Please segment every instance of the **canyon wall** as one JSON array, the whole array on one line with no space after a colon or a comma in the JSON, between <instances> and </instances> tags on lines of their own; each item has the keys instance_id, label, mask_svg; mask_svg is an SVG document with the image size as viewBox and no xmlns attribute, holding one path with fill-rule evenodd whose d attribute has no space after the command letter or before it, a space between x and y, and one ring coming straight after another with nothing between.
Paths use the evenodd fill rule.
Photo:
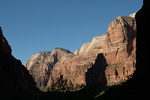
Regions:
<instances>
[{"instance_id":1,"label":"canyon wall","mask_svg":"<svg viewBox=\"0 0 150 100\"><path fill-rule=\"evenodd\" d=\"M150 81L150 72L149 74L150 66L149 58L150 56L150 52L149 54L150 49L148 48L149 42L149 40L150 36L148 35L149 31L149 29L150 25L146 23L150 23L150 17L149 19L150 14L149 12L150 8L150 4L149 0L143 0L143 4L142 8L138 11L135 17L136 21L137 32L136 55L136 69L131 79L125 82L121 85L111 87L107 89L106 89L105 93L97 98L96 100L126 100L130 99L131 100L136 99L149 100L150 98L149 92L150 90L150 85L149 87Z\"/></svg>"},{"instance_id":2,"label":"canyon wall","mask_svg":"<svg viewBox=\"0 0 150 100\"><path fill-rule=\"evenodd\" d=\"M131 16L120 16L115 19L111 22L107 31L105 35L99 36L94 37L92 41L87 43L83 44L80 49L77 49L73 55L71 52L65 52L64 54L64 51L69 51L61 48L57 48L52 52L44 52L38 53L32 56L27 62L25 66L26 66L30 73L34 78L37 83L38 88L39 87L43 86L45 87L49 87L53 84L56 83L59 78L61 78L69 80L74 87L78 86L79 85L86 85L93 84L97 86L101 85L103 87L110 85L116 84L120 82L124 82L130 78L131 78L136 68L135 69L136 59L135 61L136 56L135 51L136 53L136 25L135 18L134 14ZM39 59L37 60L34 59Z\"/></svg>"}]
</instances>

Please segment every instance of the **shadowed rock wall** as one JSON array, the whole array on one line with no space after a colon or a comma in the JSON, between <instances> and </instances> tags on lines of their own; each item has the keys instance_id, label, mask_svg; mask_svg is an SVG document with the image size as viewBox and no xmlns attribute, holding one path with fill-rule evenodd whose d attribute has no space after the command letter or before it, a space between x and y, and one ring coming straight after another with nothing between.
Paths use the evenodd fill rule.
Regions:
<instances>
[{"instance_id":1,"label":"shadowed rock wall","mask_svg":"<svg viewBox=\"0 0 150 100\"><path fill-rule=\"evenodd\" d=\"M30 75L28 70L22 65L21 61L14 58L11 53L11 48L8 43L6 39L3 35L1 27L0 28L0 99L4 100L19 99L27 99L31 98L34 99L38 98L38 95L36 94L41 94L41 92L37 89L36 84L33 79L31 75Z\"/></svg>"}]
</instances>

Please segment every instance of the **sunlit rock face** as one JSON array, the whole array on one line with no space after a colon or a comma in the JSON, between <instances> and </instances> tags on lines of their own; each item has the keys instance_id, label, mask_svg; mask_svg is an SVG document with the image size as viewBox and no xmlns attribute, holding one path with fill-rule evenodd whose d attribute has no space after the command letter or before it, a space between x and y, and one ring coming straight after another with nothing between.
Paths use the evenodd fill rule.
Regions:
<instances>
[{"instance_id":1,"label":"sunlit rock face","mask_svg":"<svg viewBox=\"0 0 150 100\"><path fill-rule=\"evenodd\" d=\"M136 25L135 20L133 17L129 17L125 16L126 17L119 16L110 23L107 33L104 35L106 36L105 41L104 48L103 46L104 51L103 53L106 60L106 62L108 65L108 67L106 67L106 76L108 81L108 85L110 83L120 82L119 81L127 80L130 75L132 75L135 69L135 65L136 61L135 62L136 41Z\"/></svg>"},{"instance_id":2,"label":"sunlit rock face","mask_svg":"<svg viewBox=\"0 0 150 100\"><path fill-rule=\"evenodd\" d=\"M95 36L92 40L91 42L84 43L81 47L81 48L76 50L74 54L77 55L90 51L94 50L94 47L96 49L97 48L101 49L100 48L102 49L102 45L104 44L105 40L105 35L100 35L102 36Z\"/></svg>"},{"instance_id":3,"label":"sunlit rock face","mask_svg":"<svg viewBox=\"0 0 150 100\"><path fill-rule=\"evenodd\" d=\"M134 13L129 15L129 17L135 18L136 12Z\"/></svg>"},{"instance_id":4,"label":"sunlit rock face","mask_svg":"<svg viewBox=\"0 0 150 100\"><path fill-rule=\"evenodd\" d=\"M117 83L121 81L125 81L131 77L133 73L136 68L135 67L136 59L135 61L136 54L135 56L136 46L135 48L136 42L136 25L134 17L124 16L119 16L110 23L108 30L105 35L97 36L93 38L93 40L82 45L81 48L76 50L74 54L73 54L67 50L61 48L57 48L52 52L44 52L38 53L34 55L27 61L26 65L25 65L31 74L34 78L37 84L38 87L43 86L50 87L53 83L57 82L57 79L61 77L70 81L73 86L82 85L82 84L86 85L92 82L89 81L91 81L96 82L101 84L110 85ZM106 80L108 82L103 82Z\"/></svg>"},{"instance_id":5,"label":"sunlit rock face","mask_svg":"<svg viewBox=\"0 0 150 100\"><path fill-rule=\"evenodd\" d=\"M150 17L149 19L150 14L149 10L150 8L150 4L149 0L143 0L143 5L141 9L137 12L135 17L136 21L137 33L137 44L133 38L133 46L135 49L135 42L136 44L136 69L131 79L127 81L121 85L116 86L112 87L101 96L97 99L108 100L115 100L119 99L120 100L133 99L137 99L142 98L140 99L146 100L150 99L149 91L150 89L150 77L149 79L150 73L149 74L150 68L149 66L150 64L149 58L150 56L149 50L150 52L150 48L148 48L149 44L150 35L149 34L149 30L150 24L149 26L150 21ZM130 56L129 58L131 59ZM132 64L131 62L130 65ZM135 53L134 51L133 53Z\"/></svg>"},{"instance_id":6,"label":"sunlit rock face","mask_svg":"<svg viewBox=\"0 0 150 100\"><path fill-rule=\"evenodd\" d=\"M125 16L126 17L119 16L110 23L107 33L104 35L106 36L105 40L105 44L103 50L104 48L104 56L108 65L108 67L106 67L106 75L108 82L108 84L115 83L121 81L125 80L124 81L128 79L130 75L132 75L135 69L135 65L136 61L135 59L136 43L136 25L135 20L133 17L129 17Z\"/></svg>"},{"instance_id":7,"label":"sunlit rock face","mask_svg":"<svg viewBox=\"0 0 150 100\"><path fill-rule=\"evenodd\" d=\"M30 73L33 77L35 81L36 82L38 87L45 86L46 86L51 73L51 71L57 62L64 61L67 59L68 59L75 56L73 55L75 54L73 54L68 50L61 48L55 48L53 52L40 52L33 55L31 57L27 62L25 65L27 69L28 69Z\"/></svg>"}]
</instances>

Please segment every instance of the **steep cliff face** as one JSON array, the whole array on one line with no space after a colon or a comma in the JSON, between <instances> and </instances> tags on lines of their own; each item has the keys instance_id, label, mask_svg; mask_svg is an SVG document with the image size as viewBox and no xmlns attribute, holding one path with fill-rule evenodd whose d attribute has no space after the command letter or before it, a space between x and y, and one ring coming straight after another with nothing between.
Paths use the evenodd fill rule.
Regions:
<instances>
[{"instance_id":1,"label":"steep cliff face","mask_svg":"<svg viewBox=\"0 0 150 100\"><path fill-rule=\"evenodd\" d=\"M81 47L81 48L76 50L74 54L77 55L84 53L86 49L87 49L91 42L86 42L88 43L84 43Z\"/></svg>"},{"instance_id":2,"label":"steep cliff face","mask_svg":"<svg viewBox=\"0 0 150 100\"><path fill-rule=\"evenodd\" d=\"M149 19L150 14L149 12L150 8L150 4L149 0L144 0L142 8L138 11L135 17L136 18L137 28L137 40L136 49L137 47L136 54L136 68L135 72L132 77L133 78L127 81L121 85L115 86L108 89L103 95L96 99L98 100L102 99L103 100L124 100L131 99L129 100L136 99L149 100L150 98L149 92L150 90L150 85L149 87L150 81L150 72L149 74L150 66L149 68L150 64L149 59L150 55L149 50L150 52L150 48L146 47L149 45L149 41L150 35L148 35L149 31L150 24L144 24L146 23L150 23L150 17Z\"/></svg>"},{"instance_id":3,"label":"steep cliff face","mask_svg":"<svg viewBox=\"0 0 150 100\"><path fill-rule=\"evenodd\" d=\"M135 62L136 40L136 25L134 16L128 17L130 16L119 16L110 23L107 33L105 35L99 36L94 37L92 41L84 44L81 47L81 48L75 51L75 55L70 53L62 53L63 51L59 49L60 50L54 50L53 52L49 52L44 58L42 53L39 53L30 58L27 63L26 66L31 74L32 74L39 87L42 86L50 87L53 84L57 82L58 78L63 78L69 80L73 86L94 84L97 86L101 85L105 86L107 85L111 85L116 83L125 81L131 77L135 69L135 65L136 61ZM34 59L36 59L41 59L38 61ZM40 80L39 77L43 77Z\"/></svg>"},{"instance_id":4,"label":"steep cliff face","mask_svg":"<svg viewBox=\"0 0 150 100\"><path fill-rule=\"evenodd\" d=\"M77 55L90 51L95 50L94 48L99 48L100 49L101 48L102 50L102 47L105 41L105 35L100 35L102 36L98 36L94 37L92 41L90 42L84 43L81 47L81 48L76 50L74 54Z\"/></svg>"},{"instance_id":5,"label":"steep cliff face","mask_svg":"<svg viewBox=\"0 0 150 100\"><path fill-rule=\"evenodd\" d=\"M57 79L61 77L59 76L63 76L63 78L68 80L71 81L72 85L75 86L82 85L86 85L86 74L89 68L91 68L95 62L96 59L98 54L103 52L103 48L102 47L104 43L105 37L103 34L102 36L98 36L94 37L92 41L84 44L82 45L80 50L79 54L71 58L64 61L65 62L60 62L56 63L52 70L49 81L48 82L47 87L50 87L53 83L57 82Z\"/></svg>"},{"instance_id":6,"label":"steep cliff face","mask_svg":"<svg viewBox=\"0 0 150 100\"><path fill-rule=\"evenodd\" d=\"M134 13L129 15L129 17L135 18L136 12Z\"/></svg>"},{"instance_id":7,"label":"steep cliff face","mask_svg":"<svg viewBox=\"0 0 150 100\"><path fill-rule=\"evenodd\" d=\"M51 71L57 62L61 62L72 57L74 57L74 55L68 50L61 48L55 48L53 52L43 52L37 53L33 55L32 56L27 62L25 65L27 69L28 69L30 73L33 77L35 81L36 82L38 87L45 86L46 86L51 73Z\"/></svg>"},{"instance_id":8,"label":"steep cliff face","mask_svg":"<svg viewBox=\"0 0 150 100\"><path fill-rule=\"evenodd\" d=\"M55 80L61 76L59 75L63 75L63 78L70 80L74 85L88 84L86 83L92 81L94 82L96 80L93 78L98 77L100 78L97 80L101 80L101 81L97 81L98 83L102 85L102 79L104 81L105 81L104 76L108 82L104 82L104 84L111 85L116 83L125 81L130 78L134 72L135 68L135 62L136 64L135 56L136 46L135 48L136 42L136 29L135 25L136 25L134 17L124 17L120 16L113 21L112 21L110 25L106 34L101 36L97 36L93 38L92 42L87 43L83 45L82 46L80 50L83 51L82 53L68 60L63 64L61 63L57 63L54 67L47 85L49 87L54 82L55 84ZM93 71L89 74L88 72L91 68ZM98 54L103 54L103 56L98 56ZM100 61L105 58L104 62ZM106 64L96 64L98 63L104 63ZM95 77L89 77L89 76L93 76L91 74ZM99 61L96 59L101 59L99 60ZM99 74L102 73L104 74Z\"/></svg>"},{"instance_id":9,"label":"steep cliff face","mask_svg":"<svg viewBox=\"0 0 150 100\"><path fill-rule=\"evenodd\" d=\"M135 19L132 17L124 17L120 16L113 20L109 26L107 33L104 35L106 36L105 41L104 48L103 46L104 52L104 56L108 65L106 68L106 76L108 81L108 85L110 83L118 82L122 80L127 80L130 75L132 75L135 69L135 62L136 64L135 56L136 46L135 48L136 42L136 27Z\"/></svg>"},{"instance_id":10,"label":"steep cliff face","mask_svg":"<svg viewBox=\"0 0 150 100\"><path fill-rule=\"evenodd\" d=\"M31 75L30 75L28 70L22 65L21 61L14 58L11 53L11 48L8 43L4 36L3 35L1 28L0 29L0 83L1 99L7 100L12 99L21 99L34 98L33 92L36 96L37 93L41 93L40 92L36 87L36 84L33 79Z\"/></svg>"}]
</instances>

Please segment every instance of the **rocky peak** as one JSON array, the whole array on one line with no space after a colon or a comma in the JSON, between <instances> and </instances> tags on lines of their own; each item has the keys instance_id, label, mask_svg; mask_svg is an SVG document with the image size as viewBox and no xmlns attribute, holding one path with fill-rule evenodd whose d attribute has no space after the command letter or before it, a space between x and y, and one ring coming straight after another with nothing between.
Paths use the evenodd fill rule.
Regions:
<instances>
[{"instance_id":1,"label":"rocky peak","mask_svg":"<svg viewBox=\"0 0 150 100\"><path fill-rule=\"evenodd\" d=\"M73 86L81 85L92 84L93 80L97 85L99 84L104 86L121 81L127 80L128 76L132 75L135 69L135 53L136 47L135 49L136 40L135 42L136 32L136 23L134 23L134 18L127 16L119 16L110 23L108 30L105 35L97 36L93 38L91 42L86 43L81 46L81 48L75 51L75 54L73 54L68 50L61 48L55 48L53 52L52 52L45 58L39 57L41 56L37 56L38 59L42 59L41 61L37 61L33 62L32 69L29 70L30 72L33 76L36 82L38 87L44 86L49 87L54 83L58 81L57 80L61 75L65 79L69 80Z\"/></svg>"},{"instance_id":2,"label":"rocky peak","mask_svg":"<svg viewBox=\"0 0 150 100\"><path fill-rule=\"evenodd\" d=\"M76 50L74 54L76 55L79 54L77 55L84 53L86 49L87 49L91 42L86 42L88 43L84 43L81 47L81 48Z\"/></svg>"},{"instance_id":3,"label":"rocky peak","mask_svg":"<svg viewBox=\"0 0 150 100\"><path fill-rule=\"evenodd\" d=\"M92 51L90 50L94 49L98 47L100 49L102 49L102 47L105 41L105 35L97 35L99 36L95 36L88 47L85 51L85 52Z\"/></svg>"},{"instance_id":4,"label":"rocky peak","mask_svg":"<svg viewBox=\"0 0 150 100\"><path fill-rule=\"evenodd\" d=\"M121 85L116 86L109 89L108 90L106 93L99 98L97 99L108 100L116 100L119 98L120 100L131 99L131 98L138 99L140 98L144 100L144 99L146 100L150 99L149 91L150 89L150 85L149 87L150 81L150 77L149 79L150 73L149 74L150 68L150 66L149 68L150 62L148 58L150 57L150 55L149 50L150 52L150 48L148 48L150 36L148 35L149 31L149 29L150 25L145 23L150 23L149 12L150 7L150 3L149 0L143 0L143 4L142 8L138 11L135 18L136 18L137 28L137 40L134 41L137 41L136 48L137 46L136 53L136 62L137 60L136 66L136 70L134 74L133 75L132 79L129 80ZM143 90L143 86L145 87ZM127 73L129 72L124 72ZM111 97L110 95L111 93ZM134 45L135 47L135 44Z\"/></svg>"},{"instance_id":5,"label":"rocky peak","mask_svg":"<svg viewBox=\"0 0 150 100\"><path fill-rule=\"evenodd\" d=\"M34 79L36 82L38 87L45 86L46 86L48 80L51 73L51 71L57 62L62 61L63 61L69 58L74 57L74 56L70 51L66 49L60 48L56 47L58 48L55 48L52 52L46 51L48 52L40 52L33 55L31 57L27 62L25 65L27 69L28 69L30 73L34 78Z\"/></svg>"},{"instance_id":6,"label":"rocky peak","mask_svg":"<svg viewBox=\"0 0 150 100\"><path fill-rule=\"evenodd\" d=\"M54 50L54 52L62 52L67 54L68 53L73 53L68 50L63 48L56 47Z\"/></svg>"},{"instance_id":7,"label":"rocky peak","mask_svg":"<svg viewBox=\"0 0 150 100\"><path fill-rule=\"evenodd\" d=\"M1 27L0 28L0 45L1 49L0 50L1 52L11 54L11 50L12 52L11 48L8 43L6 39L3 35Z\"/></svg>"},{"instance_id":8,"label":"rocky peak","mask_svg":"<svg viewBox=\"0 0 150 100\"><path fill-rule=\"evenodd\" d=\"M106 34L105 44L107 43L109 46L118 44L119 43L128 43L128 40L131 40L128 38L133 38L135 36L136 29L135 26L136 26L135 19L131 17L125 16L120 16L118 17L111 22L109 26L108 30ZM132 36L133 34L134 36Z\"/></svg>"},{"instance_id":9,"label":"rocky peak","mask_svg":"<svg viewBox=\"0 0 150 100\"><path fill-rule=\"evenodd\" d=\"M110 23L108 30L112 29L112 28L115 28L115 27L124 27L124 26L126 27L126 26L130 26L130 27L135 26L136 23L134 23L134 25L133 24L132 22L134 21L135 22L135 19L131 17L128 17L128 16L120 16L115 19ZM134 20L132 21L132 20Z\"/></svg>"},{"instance_id":10,"label":"rocky peak","mask_svg":"<svg viewBox=\"0 0 150 100\"><path fill-rule=\"evenodd\" d=\"M100 35L93 37L92 41L90 42L84 43L81 47L81 48L76 50L74 54L77 55L81 54L85 52L87 52L94 49L94 48L102 46L104 43L105 39L105 35L101 35L99 36ZM101 48L102 48L103 47L101 47Z\"/></svg>"},{"instance_id":11,"label":"rocky peak","mask_svg":"<svg viewBox=\"0 0 150 100\"><path fill-rule=\"evenodd\" d=\"M28 70L30 70L30 69L35 62L38 61L42 62L43 60L44 59L50 55L52 53L50 52L40 52L38 53L37 53L31 56L31 58L27 61L25 65Z\"/></svg>"},{"instance_id":12,"label":"rocky peak","mask_svg":"<svg viewBox=\"0 0 150 100\"><path fill-rule=\"evenodd\" d=\"M136 12L134 13L129 15L129 17L135 18Z\"/></svg>"},{"instance_id":13,"label":"rocky peak","mask_svg":"<svg viewBox=\"0 0 150 100\"><path fill-rule=\"evenodd\" d=\"M81 54L80 53L80 49L76 49L78 50L75 50L74 54L77 55Z\"/></svg>"},{"instance_id":14,"label":"rocky peak","mask_svg":"<svg viewBox=\"0 0 150 100\"><path fill-rule=\"evenodd\" d=\"M73 53L68 50L63 48L57 48L59 47L55 48L53 52L52 51L52 56L59 61L64 61L62 60L68 59L69 56L71 59L74 55L75 54L71 54Z\"/></svg>"},{"instance_id":15,"label":"rocky peak","mask_svg":"<svg viewBox=\"0 0 150 100\"><path fill-rule=\"evenodd\" d=\"M136 63L135 59L135 55L136 47L135 48L136 42L136 30L135 32L136 23L133 24L134 18L127 16L119 16L110 23L107 33L105 35L99 36L94 37L92 41L87 43L83 44L80 49L77 49L77 51L75 51L77 55L69 60L65 61L65 63L57 63L54 67L47 85L48 87L52 85L53 81L55 84L55 80L60 77L61 74L65 79L66 79L70 80L74 85L79 84L87 84L85 80L87 80L90 82L96 81L95 78L96 77L100 78L96 80L103 80L103 81L107 80L107 85L111 85L112 84L117 83L120 81L124 82L123 81L127 80L130 75L132 75L135 69L135 63ZM90 73L90 78L85 78L85 74ZM104 85L102 81L100 81L98 84ZM89 71L91 67L92 72L89 72ZM98 74L103 73L102 76ZM100 55L102 56L97 56Z\"/></svg>"},{"instance_id":16,"label":"rocky peak","mask_svg":"<svg viewBox=\"0 0 150 100\"><path fill-rule=\"evenodd\" d=\"M125 16L119 16L110 23L108 30L106 34L104 48L104 56L108 65L108 67L106 67L106 71L105 72L108 82L108 84L112 82L119 81L120 81L121 77L123 80L127 80L129 75L132 75L135 69L135 65L136 61L135 59L136 43L136 26L135 19L131 17ZM117 78L118 76L119 75L120 78ZM115 74L116 72L117 74ZM114 70L115 69L117 70Z\"/></svg>"}]
</instances>

